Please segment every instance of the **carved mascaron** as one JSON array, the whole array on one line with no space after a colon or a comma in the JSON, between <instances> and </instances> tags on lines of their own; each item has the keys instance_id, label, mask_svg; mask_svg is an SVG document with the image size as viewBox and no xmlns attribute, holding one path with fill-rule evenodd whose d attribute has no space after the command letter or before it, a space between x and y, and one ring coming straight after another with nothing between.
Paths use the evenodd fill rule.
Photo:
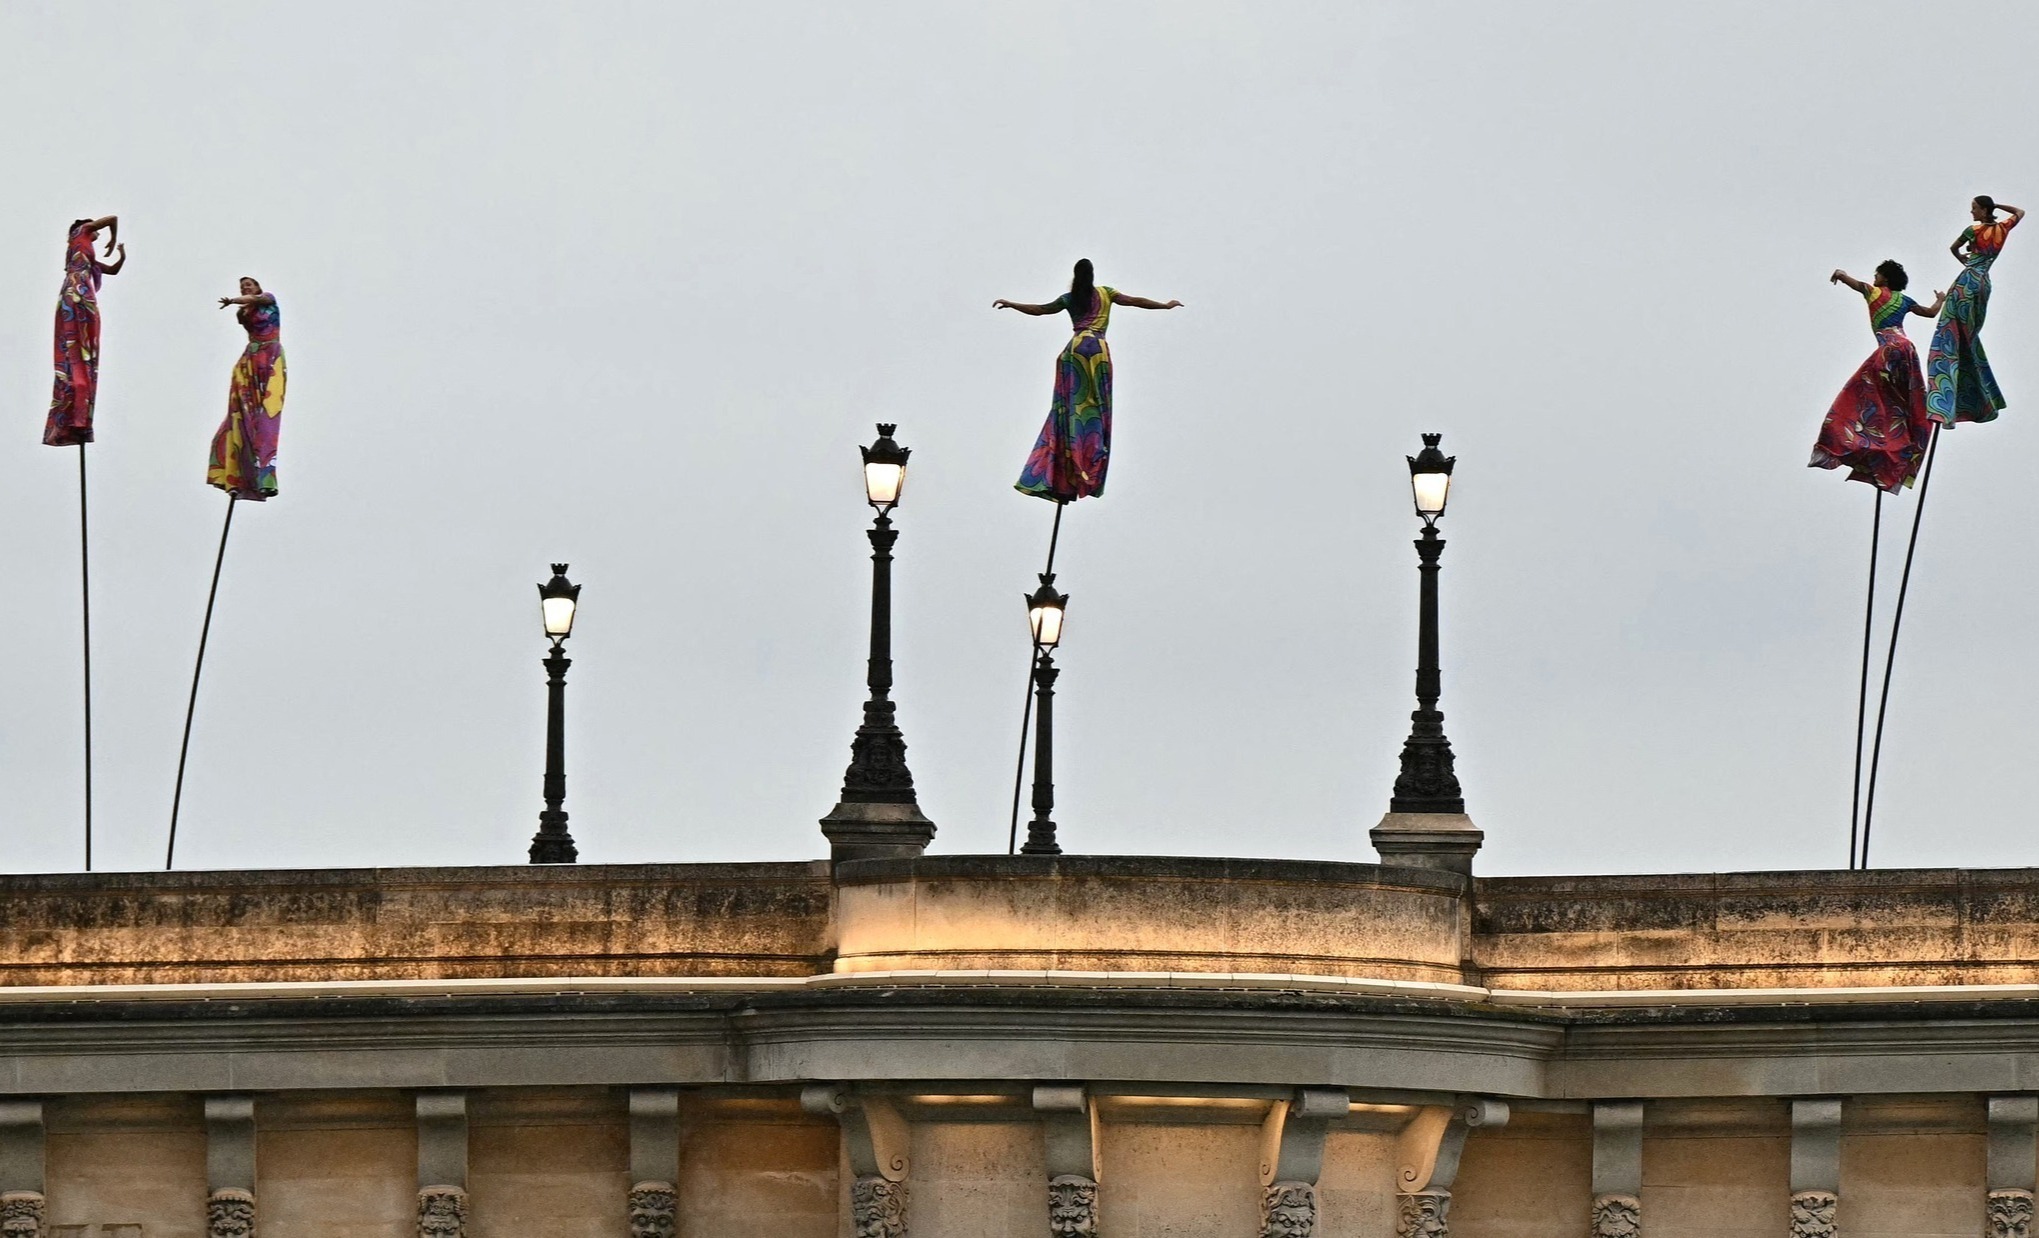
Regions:
<instances>
[{"instance_id":1,"label":"carved mascaron","mask_svg":"<svg viewBox=\"0 0 2039 1238\"><path fill-rule=\"evenodd\" d=\"M255 1231L255 1200L251 1191L235 1188L222 1188L212 1192L207 1201L208 1238L253 1238Z\"/></svg>"},{"instance_id":2,"label":"carved mascaron","mask_svg":"<svg viewBox=\"0 0 2039 1238\"><path fill-rule=\"evenodd\" d=\"M632 1238L674 1238L677 1228L677 1195L673 1184L661 1182L639 1182L631 1188L628 1199L628 1217Z\"/></svg>"},{"instance_id":3,"label":"carved mascaron","mask_svg":"<svg viewBox=\"0 0 2039 1238\"><path fill-rule=\"evenodd\" d=\"M2000 1189L1990 1191L1987 1200L1987 1238L2030 1238L2034 1212L2034 1196L2032 1192L2018 1189Z\"/></svg>"},{"instance_id":4,"label":"carved mascaron","mask_svg":"<svg viewBox=\"0 0 2039 1238\"><path fill-rule=\"evenodd\" d=\"M1397 1238L1445 1238L1448 1234L1448 1215L1451 1199L1449 1191L1430 1191L1418 1193L1398 1195L1399 1212L1397 1222Z\"/></svg>"},{"instance_id":5,"label":"carved mascaron","mask_svg":"<svg viewBox=\"0 0 2039 1238\"><path fill-rule=\"evenodd\" d=\"M1813 1190L1797 1192L1791 1198L1791 1238L1835 1238L1838 1197L1834 1192Z\"/></svg>"},{"instance_id":6,"label":"carved mascaron","mask_svg":"<svg viewBox=\"0 0 2039 1238\"><path fill-rule=\"evenodd\" d=\"M1262 1209L1262 1238L1311 1238L1317 1219L1317 1195L1315 1187L1309 1183L1294 1181L1279 1181L1265 1188Z\"/></svg>"},{"instance_id":7,"label":"carved mascaron","mask_svg":"<svg viewBox=\"0 0 2039 1238\"><path fill-rule=\"evenodd\" d=\"M904 1238L907 1232L907 1212L908 1192L906 1183L889 1181L881 1177L859 1177L852 1187L851 1198L856 1238Z\"/></svg>"},{"instance_id":8,"label":"carved mascaron","mask_svg":"<svg viewBox=\"0 0 2039 1238\"><path fill-rule=\"evenodd\" d=\"M1603 1194L1595 1197L1593 1203L1592 1232L1593 1238L1640 1238L1642 1232L1641 1221L1641 1203L1637 1197L1617 1194Z\"/></svg>"},{"instance_id":9,"label":"carved mascaron","mask_svg":"<svg viewBox=\"0 0 2039 1238\"><path fill-rule=\"evenodd\" d=\"M1061 1175L1049 1179L1049 1213L1050 1231L1053 1238L1096 1238L1098 1232L1097 1211L1097 1184L1094 1180L1074 1175Z\"/></svg>"},{"instance_id":10,"label":"carved mascaron","mask_svg":"<svg viewBox=\"0 0 2039 1238\"><path fill-rule=\"evenodd\" d=\"M465 1221L467 1216L467 1194L463 1189L450 1186L430 1186L419 1191L418 1198L418 1214L417 1225L419 1238L463 1238Z\"/></svg>"},{"instance_id":11,"label":"carved mascaron","mask_svg":"<svg viewBox=\"0 0 2039 1238\"><path fill-rule=\"evenodd\" d=\"M45 1203L43 1194L31 1191L11 1191L0 1195L0 1234L7 1238L39 1238L42 1230Z\"/></svg>"}]
</instances>

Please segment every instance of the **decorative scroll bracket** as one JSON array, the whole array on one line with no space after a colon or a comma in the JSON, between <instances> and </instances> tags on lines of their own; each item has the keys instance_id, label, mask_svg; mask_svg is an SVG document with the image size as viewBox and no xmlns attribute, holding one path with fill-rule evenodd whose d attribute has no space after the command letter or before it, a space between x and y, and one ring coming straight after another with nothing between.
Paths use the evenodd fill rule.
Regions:
<instances>
[{"instance_id":1,"label":"decorative scroll bracket","mask_svg":"<svg viewBox=\"0 0 2039 1238\"><path fill-rule=\"evenodd\" d=\"M1644 1108L1642 1102L1600 1102L1592 1106L1593 1138L1592 1171L1592 1238L1636 1238L1641 1232L1641 1161Z\"/></svg>"},{"instance_id":2,"label":"decorative scroll bracket","mask_svg":"<svg viewBox=\"0 0 2039 1238\"><path fill-rule=\"evenodd\" d=\"M1462 1098L1455 1106L1424 1106L1399 1135L1397 1150L1397 1192L1404 1195L1449 1190L1455 1179L1466 1138L1474 1128L1499 1128L1506 1125L1511 1113L1506 1102L1485 1098Z\"/></svg>"},{"instance_id":3,"label":"decorative scroll bracket","mask_svg":"<svg viewBox=\"0 0 2039 1238\"><path fill-rule=\"evenodd\" d=\"M1986 1185L1989 1190L2020 1190L2032 1193L2039 1186L2039 1134L2039 1096L1991 1096L1986 1103L1988 1128Z\"/></svg>"},{"instance_id":4,"label":"decorative scroll bracket","mask_svg":"<svg viewBox=\"0 0 2039 1238\"><path fill-rule=\"evenodd\" d=\"M910 1134L907 1124L890 1102L880 1097L854 1094L845 1084L825 1084L803 1087L801 1105L809 1113L835 1117L840 1124L852 1172L858 1177L879 1177L894 1184L906 1181L910 1170Z\"/></svg>"},{"instance_id":5,"label":"decorative scroll bracket","mask_svg":"<svg viewBox=\"0 0 2039 1238\"><path fill-rule=\"evenodd\" d=\"M1314 1186L1321 1172L1324 1144L1330 1121L1344 1118L1350 1110L1349 1094L1342 1089L1298 1088L1292 1098L1275 1101L1263 1125L1260 1149L1259 1176L1262 1187L1270 1187L1279 1182L1296 1182Z\"/></svg>"},{"instance_id":6,"label":"decorative scroll bracket","mask_svg":"<svg viewBox=\"0 0 2039 1238\"><path fill-rule=\"evenodd\" d=\"M41 1195L45 1185L45 1133L43 1103L39 1100L8 1099L0 1102L0 1192Z\"/></svg>"},{"instance_id":7,"label":"decorative scroll bracket","mask_svg":"<svg viewBox=\"0 0 2039 1238\"><path fill-rule=\"evenodd\" d=\"M1036 1086L1033 1090L1033 1106L1041 1117L1047 1175L1051 1178L1067 1176L1087 1179L1094 1183L1101 1177L1098 1155L1098 1121L1095 1104L1082 1085Z\"/></svg>"}]
</instances>

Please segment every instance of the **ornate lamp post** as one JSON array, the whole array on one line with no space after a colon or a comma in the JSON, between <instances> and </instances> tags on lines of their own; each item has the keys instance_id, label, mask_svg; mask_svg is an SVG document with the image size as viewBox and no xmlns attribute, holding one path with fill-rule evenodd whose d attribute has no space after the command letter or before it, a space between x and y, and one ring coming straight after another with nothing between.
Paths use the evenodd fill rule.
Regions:
<instances>
[{"instance_id":1,"label":"ornate lamp post","mask_svg":"<svg viewBox=\"0 0 2039 1238\"><path fill-rule=\"evenodd\" d=\"M1442 713L1436 708L1440 693L1438 646L1438 564L1445 541L1437 534L1436 522L1445 512L1456 457L1446 457L1439 448L1441 434L1423 434L1424 450L1408 460L1416 514L1423 520L1422 534L1415 544L1419 559L1419 654L1416 681L1417 708L1412 714L1412 726L1401 755L1401 764L1388 811L1370 836L1384 863L1470 873L1471 862L1484 837L1467 816L1450 744L1444 733Z\"/></svg>"},{"instance_id":2,"label":"ornate lamp post","mask_svg":"<svg viewBox=\"0 0 2039 1238\"><path fill-rule=\"evenodd\" d=\"M912 777L905 760L906 745L895 721L890 650L892 548L899 534L891 526L890 511L900 503L910 451L893 440L894 424L879 424L877 441L862 450L867 503L878 513L868 534L872 549L873 576L867 685L869 692L838 805L819 823L830 842L832 860L922 855L936 828L918 809Z\"/></svg>"},{"instance_id":3,"label":"ornate lamp post","mask_svg":"<svg viewBox=\"0 0 2039 1238\"><path fill-rule=\"evenodd\" d=\"M577 849L568 830L568 813L562 808L565 795L564 751L564 702L565 674L572 662L563 654L563 642L571 636L580 586L566 580L567 564L552 564L553 578L539 585L543 631L553 644L543 663L548 675L547 747L543 791L546 806L540 815L540 825L528 851L531 863L571 863L577 861Z\"/></svg>"},{"instance_id":4,"label":"ornate lamp post","mask_svg":"<svg viewBox=\"0 0 2039 1238\"><path fill-rule=\"evenodd\" d=\"M1035 814L1029 823L1027 840L1021 849L1022 854L1060 854L1055 823L1051 818L1054 802L1052 754L1054 685L1059 672L1053 661L1053 651L1059 644L1068 596L1053 589L1053 573L1040 575L1040 587L1026 599L1035 652L1033 677L1036 702L1034 778L1031 803Z\"/></svg>"}]
</instances>

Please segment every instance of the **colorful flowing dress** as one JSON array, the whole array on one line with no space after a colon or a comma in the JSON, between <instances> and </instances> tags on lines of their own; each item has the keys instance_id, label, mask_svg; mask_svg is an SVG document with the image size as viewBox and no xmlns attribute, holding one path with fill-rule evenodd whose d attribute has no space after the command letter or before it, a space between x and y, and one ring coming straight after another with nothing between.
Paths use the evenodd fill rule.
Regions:
<instances>
[{"instance_id":1,"label":"colorful flowing dress","mask_svg":"<svg viewBox=\"0 0 2039 1238\"><path fill-rule=\"evenodd\" d=\"M1849 477L1894 493L1911 484L1929 441L1931 429L1925 385L1915 347L1904 332L1903 321L1915 304L1911 298L1880 286L1870 286L1865 293L1877 347L1849 379L1827 413L1810 460L1811 467L1850 469Z\"/></svg>"},{"instance_id":2,"label":"colorful flowing dress","mask_svg":"<svg viewBox=\"0 0 2039 1238\"><path fill-rule=\"evenodd\" d=\"M1989 270L2018 219L2014 217L2002 221L1971 225L1956 244L1967 243L1968 251L1963 270L1948 292L1932 338L1927 366L1928 404L1933 419L1948 426L1962 421L1985 422L1995 419L2006 403L1995 381L1978 335L1985 320L1991 285Z\"/></svg>"},{"instance_id":3,"label":"colorful flowing dress","mask_svg":"<svg viewBox=\"0 0 2039 1238\"><path fill-rule=\"evenodd\" d=\"M63 447L94 441L93 421L100 350L100 317L96 297L103 270L92 249L96 234L86 221L73 224L69 233L65 272L55 316L53 394L43 438L44 444Z\"/></svg>"},{"instance_id":4,"label":"colorful flowing dress","mask_svg":"<svg viewBox=\"0 0 2039 1238\"><path fill-rule=\"evenodd\" d=\"M207 481L238 499L261 501L276 494L275 462L286 383L285 357L280 341L280 310L273 296L263 293L261 301L242 307L236 315L248 334L248 344L235 366L230 383L227 415L212 443Z\"/></svg>"},{"instance_id":5,"label":"colorful flowing dress","mask_svg":"<svg viewBox=\"0 0 2039 1238\"><path fill-rule=\"evenodd\" d=\"M1112 385L1110 352L1105 340L1114 290L1098 285L1088 316L1076 322L1073 336L1057 360L1051 410L1015 487L1024 493L1060 503L1102 494L1110 454ZM1052 304L1055 309L1069 311L1069 296L1065 293Z\"/></svg>"}]
</instances>

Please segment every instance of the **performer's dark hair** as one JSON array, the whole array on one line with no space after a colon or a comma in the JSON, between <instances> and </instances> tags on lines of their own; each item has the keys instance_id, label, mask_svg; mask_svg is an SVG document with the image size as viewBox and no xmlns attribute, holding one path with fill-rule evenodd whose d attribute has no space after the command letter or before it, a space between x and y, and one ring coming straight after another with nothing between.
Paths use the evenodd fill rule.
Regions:
<instances>
[{"instance_id":1,"label":"performer's dark hair","mask_svg":"<svg viewBox=\"0 0 2039 1238\"><path fill-rule=\"evenodd\" d=\"M262 284L254 277L243 275L237 279L255 283L259 293L262 289Z\"/></svg>"},{"instance_id":2,"label":"performer's dark hair","mask_svg":"<svg viewBox=\"0 0 2039 1238\"><path fill-rule=\"evenodd\" d=\"M1977 195L1973 200L1974 204L1981 207L1993 215L1997 208L1992 197L1988 195Z\"/></svg>"},{"instance_id":3,"label":"performer's dark hair","mask_svg":"<svg viewBox=\"0 0 2039 1238\"><path fill-rule=\"evenodd\" d=\"M1070 287L1067 307L1073 322L1081 323L1089 317L1095 306L1094 268L1090 259L1084 258L1076 262Z\"/></svg>"},{"instance_id":4,"label":"performer's dark hair","mask_svg":"<svg viewBox=\"0 0 2039 1238\"><path fill-rule=\"evenodd\" d=\"M1886 259L1877 265L1876 274L1886 287L1894 291L1903 291L1908 285L1908 276L1902 265L1895 260Z\"/></svg>"}]
</instances>

